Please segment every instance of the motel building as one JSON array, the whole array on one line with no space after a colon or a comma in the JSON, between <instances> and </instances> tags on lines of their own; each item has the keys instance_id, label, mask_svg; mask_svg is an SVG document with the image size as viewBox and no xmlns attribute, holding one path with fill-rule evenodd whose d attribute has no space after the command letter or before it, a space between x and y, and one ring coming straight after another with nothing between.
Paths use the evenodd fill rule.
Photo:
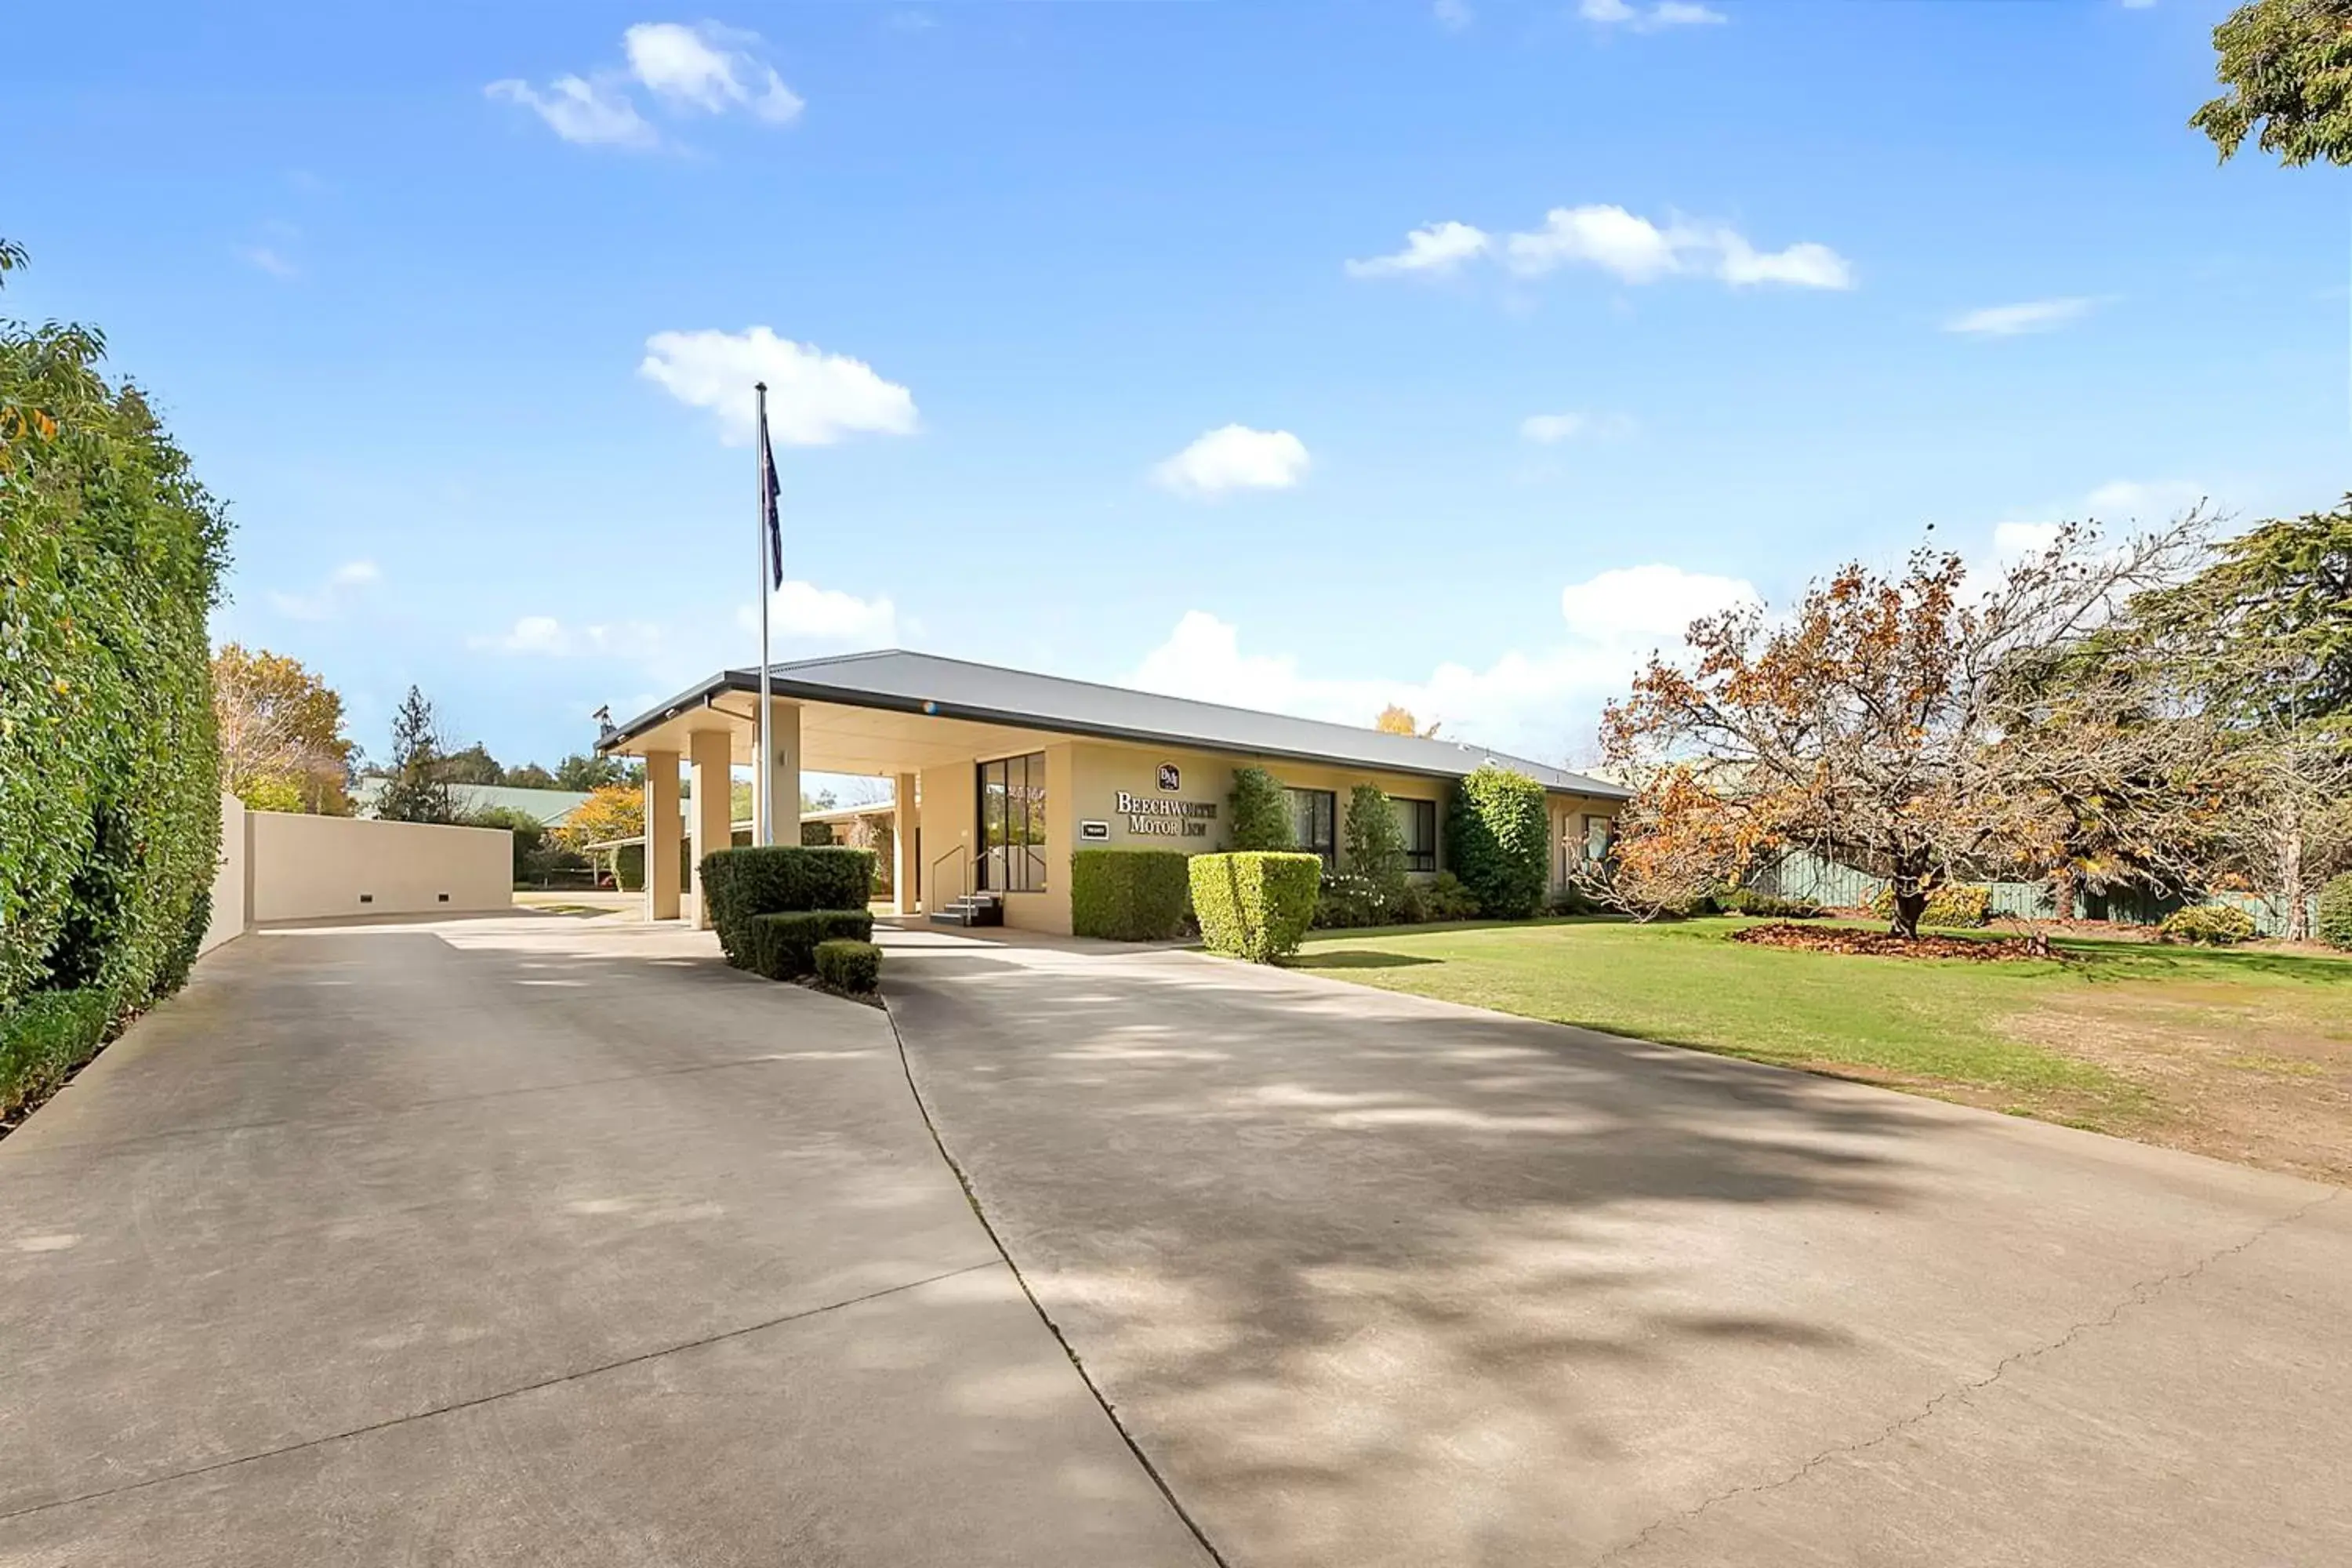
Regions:
<instances>
[{"instance_id":1,"label":"motel building","mask_svg":"<svg viewBox=\"0 0 2352 1568\"><path fill-rule=\"evenodd\" d=\"M898 914L964 919L975 908L1015 928L1069 933L1071 853L1081 847L1171 848L1192 853L1226 849L1234 770L1260 765L1287 789L1297 847L1344 869L1344 817L1351 789L1369 783L1390 796L1404 830L1411 870L1425 878L1448 868L1444 826L1450 784L1489 761L1538 779L1549 795L1554 887L1602 843L1626 789L1454 740L1392 734L899 650L887 650L772 665L769 785L776 844L799 844L802 771L881 776L895 786L889 884ZM645 760L647 918L707 925L696 871L704 854L731 842L730 784L735 768L755 769L759 670L727 669L604 735L599 752ZM691 799L680 804L680 763L692 772Z\"/></svg>"}]
</instances>

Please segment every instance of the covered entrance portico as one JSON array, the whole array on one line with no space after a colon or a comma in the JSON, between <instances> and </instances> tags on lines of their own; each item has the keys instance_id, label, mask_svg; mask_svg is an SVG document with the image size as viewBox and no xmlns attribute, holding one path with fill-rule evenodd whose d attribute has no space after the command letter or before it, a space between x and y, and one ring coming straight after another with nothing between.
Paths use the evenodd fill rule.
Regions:
<instances>
[{"instance_id":1,"label":"covered entrance portico","mask_svg":"<svg viewBox=\"0 0 2352 1568\"><path fill-rule=\"evenodd\" d=\"M758 670L730 669L605 733L598 751L646 760L646 915L708 925L696 869L705 855L731 842L731 782L739 767L771 795L776 843L799 843L803 772L888 778L895 795L891 894L897 912L940 917L959 901L982 896L1009 926L1070 933L1072 854L1079 846L1209 852L1231 847L1230 801L1236 768L1264 768L1286 794L1296 847L1339 870L1349 865L1340 826L1351 797L1374 790L1396 814L1410 875L1432 878L1445 869L1444 801L1454 781L1492 763L1536 779L1549 795L1556 884L1606 839L1608 823L1629 793L1619 785L1467 743L1280 715L909 652L887 650L771 666L772 755L757 759ZM681 812L680 765L693 781Z\"/></svg>"}]
</instances>

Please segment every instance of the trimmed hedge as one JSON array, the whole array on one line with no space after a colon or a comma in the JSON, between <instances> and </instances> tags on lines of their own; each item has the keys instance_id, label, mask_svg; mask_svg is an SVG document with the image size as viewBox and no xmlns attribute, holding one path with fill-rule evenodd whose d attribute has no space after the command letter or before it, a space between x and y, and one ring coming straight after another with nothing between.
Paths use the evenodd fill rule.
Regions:
<instances>
[{"instance_id":1,"label":"trimmed hedge","mask_svg":"<svg viewBox=\"0 0 2352 1568\"><path fill-rule=\"evenodd\" d=\"M2167 916L2158 928L2164 941L2221 946L2233 945L2252 939L2256 933L2255 921L2246 911L2231 905L2205 905L2183 908Z\"/></svg>"},{"instance_id":2,"label":"trimmed hedge","mask_svg":"<svg viewBox=\"0 0 2352 1568\"><path fill-rule=\"evenodd\" d=\"M40 1100L58 1088L72 1070L91 1057L101 1045L113 1014L109 996L101 990L35 992L0 1017L0 1116L14 1111L21 1105Z\"/></svg>"},{"instance_id":3,"label":"trimmed hedge","mask_svg":"<svg viewBox=\"0 0 2352 1568\"><path fill-rule=\"evenodd\" d=\"M1543 785L1528 775L1488 763L1458 782L1452 795L1449 815L1448 858L1452 868L1486 918L1523 920L1541 909L1549 880L1549 809Z\"/></svg>"},{"instance_id":4,"label":"trimmed hedge","mask_svg":"<svg viewBox=\"0 0 2352 1568\"><path fill-rule=\"evenodd\" d=\"M814 951L814 973L820 982L837 991L855 995L867 995L878 991L881 949L870 942L847 939L833 939L820 942Z\"/></svg>"},{"instance_id":5,"label":"trimmed hedge","mask_svg":"<svg viewBox=\"0 0 2352 1568\"><path fill-rule=\"evenodd\" d=\"M1408 880L1406 840L1395 806L1384 792L1372 784L1357 784L1350 790L1345 812L1346 871L1371 885L1380 911L1386 912L1402 901Z\"/></svg>"},{"instance_id":6,"label":"trimmed hedge","mask_svg":"<svg viewBox=\"0 0 2352 1568\"><path fill-rule=\"evenodd\" d=\"M2324 887L2319 896L2314 933L2323 943L2340 949L2352 949L2352 871L2332 878Z\"/></svg>"},{"instance_id":7,"label":"trimmed hedge","mask_svg":"<svg viewBox=\"0 0 2352 1568\"><path fill-rule=\"evenodd\" d=\"M1073 930L1076 935L1120 941L1163 941L1181 935L1188 908L1190 857L1176 850L1080 848L1073 852L1071 889Z\"/></svg>"},{"instance_id":8,"label":"trimmed hedge","mask_svg":"<svg viewBox=\"0 0 2352 1568\"><path fill-rule=\"evenodd\" d=\"M865 912L871 898L875 859L872 851L835 847L732 847L710 852L701 862L701 884L709 915L728 961L738 967L759 967L746 961L746 926L756 917L783 912L827 910Z\"/></svg>"},{"instance_id":9,"label":"trimmed hedge","mask_svg":"<svg viewBox=\"0 0 2352 1568\"><path fill-rule=\"evenodd\" d=\"M0 320L0 1033L29 1041L23 1062L48 1061L60 1047L57 1009L100 1011L99 1035L173 987L196 897L209 887L218 853L219 776L206 621L226 562L227 521L136 387L101 376L102 339L88 328ZM39 1091L49 1069L0 1065L0 1102L20 1102ZM21 262L22 252L0 243L0 273ZM45 999L54 993L89 993L72 1005Z\"/></svg>"},{"instance_id":10,"label":"trimmed hedge","mask_svg":"<svg viewBox=\"0 0 2352 1568\"><path fill-rule=\"evenodd\" d=\"M1316 911L1322 866L1318 856L1291 852L1237 852L1192 856L1188 868L1192 903L1205 945L1213 951L1260 963L1276 962L1295 953Z\"/></svg>"},{"instance_id":11,"label":"trimmed hedge","mask_svg":"<svg viewBox=\"0 0 2352 1568\"><path fill-rule=\"evenodd\" d=\"M872 913L863 909L807 910L759 914L746 921L739 933L739 945L745 957L736 965L776 981L796 979L815 973L815 953L821 944L839 940L869 942L873 931Z\"/></svg>"},{"instance_id":12,"label":"trimmed hedge","mask_svg":"<svg viewBox=\"0 0 2352 1568\"><path fill-rule=\"evenodd\" d=\"M1234 770L1234 787L1228 798L1230 808L1230 844L1234 852L1287 851L1297 847L1287 794L1272 773L1262 767L1247 766Z\"/></svg>"}]
</instances>

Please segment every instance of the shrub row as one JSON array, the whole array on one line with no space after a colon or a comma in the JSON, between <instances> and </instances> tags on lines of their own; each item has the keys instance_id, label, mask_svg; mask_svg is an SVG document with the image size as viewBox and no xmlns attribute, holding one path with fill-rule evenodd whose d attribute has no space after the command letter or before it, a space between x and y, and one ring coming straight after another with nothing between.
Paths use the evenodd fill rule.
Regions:
<instances>
[{"instance_id":1,"label":"shrub row","mask_svg":"<svg viewBox=\"0 0 2352 1568\"><path fill-rule=\"evenodd\" d=\"M1920 923L1923 927L1975 928L1990 923L1991 889L1980 884L1945 884L1930 892ZM1875 917L1891 920L1895 912L1893 889L1885 887L1873 900L1870 908Z\"/></svg>"},{"instance_id":2,"label":"shrub row","mask_svg":"<svg viewBox=\"0 0 2352 1568\"><path fill-rule=\"evenodd\" d=\"M2256 933L2256 923L2248 912L2229 904L2190 906L2173 911L2161 921L2158 929L2164 941L2221 946L2232 945L2252 939Z\"/></svg>"},{"instance_id":3,"label":"shrub row","mask_svg":"<svg viewBox=\"0 0 2352 1568\"><path fill-rule=\"evenodd\" d=\"M795 980L817 973L817 955L821 946L842 941L869 944L873 930L872 914L860 909L788 911L759 914L744 921L738 933L738 945L743 956L735 965L774 980Z\"/></svg>"},{"instance_id":4,"label":"shrub row","mask_svg":"<svg viewBox=\"0 0 2352 1568\"><path fill-rule=\"evenodd\" d=\"M227 522L138 389L100 374L102 339L86 328L0 321L0 1104L25 1102L89 1054L117 1019L166 993L182 980L218 853L219 795L206 619L225 563ZM23 258L0 243L0 272Z\"/></svg>"},{"instance_id":5,"label":"shrub row","mask_svg":"<svg viewBox=\"0 0 2352 1568\"><path fill-rule=\"evenodd\" d=\"M1319 857L1303 853L1247 851L1192 856L1188 868L1192 900L1204 943L1210 950L1259 963L1274 963L1295 953L1314 916L1322 868Z\"/></svg>"},{"instance_id":6,"label":"shrub row","mask_svg":"<svg viewBox=\"0 0 2352 1568\"><path fill-rule=\"evenodd\" d=\"M1375 881L1346 872L1328 872L1324 878L1313 923L1318 929L1347 929L1380 925L1402 925L1474 919L1481 912L1476 900L1452 872L1440 872L1427 881L1408 880L1392 893L1383 893Z\"/></svg>"},{"instance_id":7,"label":"shrub row","mask_svg":"<svg viewBox=\"0 0 2352 1568\"><path fill-rule=\"evenodd\" d=\"M1072 854L1072 929L1076 935L1123 941L1161 941L1181 935L1189 911L1189 857L1176 850L1081 848Z\"/></svg>"},{"instance_id":8,"label":"shrub row","mask_svg":"<svg viewBox=\"0 0 2352 1568\"><path fill-rule=\"evenodd\" d=\"M1734 888L1717 896L1714 902L1720 912L1754 917L1778 919L1820 919L1826 911L1814 900L1768 895L1748 888ZM1886 916L1892 917L1891 899Z\"/></svg>"},{"instance_id":9,"label":"shrub row","mask_svg":"<svg viewBox=\"0 0 2352 1568\"><path fill-rule=\"evenodd\" d=\"M871 851L843 847L735 847L706 854L700 868L702 893L708 915L730 964L767 972L750 957L750 924L756 917L810 910L850 910L864 914L870 900L875 859Z\"/></svg>"}]
</instances>

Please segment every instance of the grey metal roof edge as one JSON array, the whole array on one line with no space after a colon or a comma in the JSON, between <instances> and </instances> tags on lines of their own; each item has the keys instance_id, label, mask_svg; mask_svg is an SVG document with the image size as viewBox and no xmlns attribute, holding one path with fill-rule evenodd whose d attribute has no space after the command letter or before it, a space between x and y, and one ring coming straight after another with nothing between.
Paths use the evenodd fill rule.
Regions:
<instances>
[{"instance_id":1,"label":"grey metal roof edge","mask_svg":"<svg viewBox=\"0 0 2352 1568\"><path fill-rule=\"evenodd\" d=\"M1258 756L1327 764L1338 760L1330 752L1263 746L1243 746L1215 739L1030 714L972 704L888 693L800 679L789 673L805 664L832 665L902 654L990 671L1003 668L900 649L875 649L770 667L769 685L772 695L1097 739L1118 740L1144 744L1180 744L1224 755ZM1614 800L1631 799L1630 789L1496 751L1455 742L1469 765L1458 769L1387 762L1350 763L1370 769L1438 779L1459 779L1487 761L1533 776L1550 793ZM725 669L626 722L596 744L603 753L692 708L709 708L722 691L759 691L758 667ZM1044 679L1128 696L1165 696L1103 683L1042 675ZM1255 718L1291 717L1191 699L1169 699Z\"/></svg>"}]
</instances>

